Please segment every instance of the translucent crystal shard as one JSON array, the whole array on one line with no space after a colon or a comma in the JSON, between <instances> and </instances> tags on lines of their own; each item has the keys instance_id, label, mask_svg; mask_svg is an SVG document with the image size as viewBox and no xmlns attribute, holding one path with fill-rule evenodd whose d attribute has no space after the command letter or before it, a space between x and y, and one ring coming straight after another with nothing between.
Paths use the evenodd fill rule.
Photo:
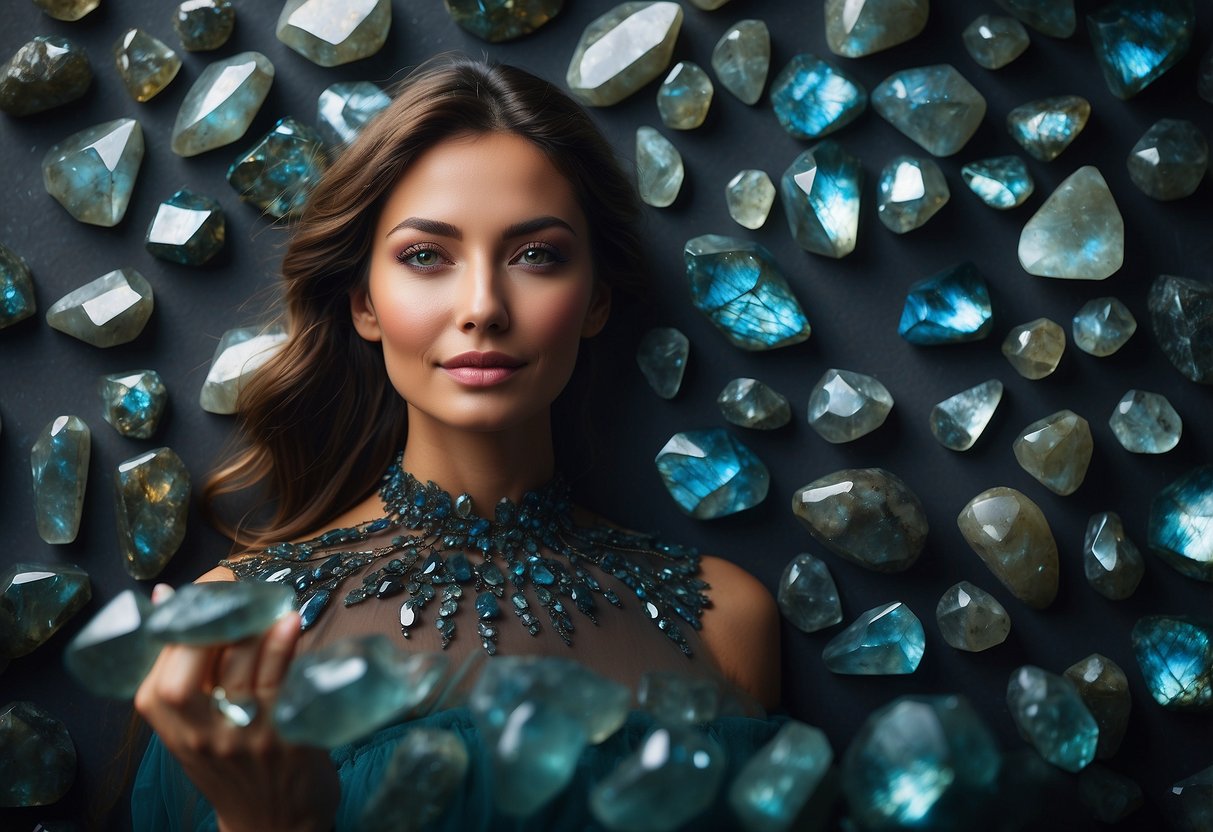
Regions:
<instances>
[{"instance_id":1,"label":"translucent crystal shard","mask_svg":"<svg viewBox=\"0 0 1213 832\"><path fill-rule=\"evenodd\" d=\"M329 67L344 64L374 55L382 48L391 25L391 0L287 0L279 16L276 28L277 39L319 66Z\"/></svg>"},{"instance_id":2,"label":"translucent crystal shard","mask_svg":"<svg viewBox=\"0 0 1213 832\"><path fill-rule=\"evenodd\" d=\"M1101 280L1120 270L1124 255L1124 221L1102 174L1093 166L1083 166L1062 182L1026 224L1021 234L1018 250L1019 262L1028 273L1039 276L1074 279Z\"/></svg>"},{"instance_id":3,"label":"translucent crystal shard","mask_svg":"<svg viewBox=\"0 0 1213 832\"><path fill-rule=\"evenodd\" d=\"M980 652L1003 643L1009 634L1011 625L1010 615L995 597L966 581L961 581L945 591L936 608L937 623L944 640L951 646L957 649L972 652Z\"/></svg>"},{"instance_id":4,"label":"translucent crystal shard","mask_svg":"<svg viewBox=\"0 0 1213 832\"><path fill-rule=\"evenodd\" d=\"M1106 825L1119 823L1144 805L1144 797L1140 786L1132 779L1109 769L1097 763L1093 763L1080 772L1078 778L1078 795L1080 800L1096 819Z\"/></svg>"},{"instance_id":5,"label":"translucent crystal shard","mask_svg":"<svg viewBox=\"0 0 1213 832\"><path fill-rule=\"evenodd\" d=\"M1195 27L1195 12L1192 0L1116 0L1087 15L1088 29L1095 54L1107 84L1113 94L1123 99L1131 98L1175 65L1189 50Z\"/></svg>"},{"instance_id":6,"label":"translucent crystal shard","mask_svg":"<svg viewBox=\"0 0 1213 832\"><path fill-rule=\"evenodd\" d=\"M680 388L690 348L689 339L680 331L674 328L660 327L651 330L643 336L637 349L637 363L650 386L661 398L670 399L677 394Z\"/></svg>"},{"instance_id":7,"label":"translucent crystal shard","mask_svg":"<svg viewBox=\"0 0 1213 832\"><path fill-rule=\"evenodd\" d=\"M176 552L185 536L190 492L190 478L188 470L178 455L169 448L163 447L129 459L118 465L114 477L116 514L119 546L128 573L140 580L157 577Z\"/></svg>"},{"instance_id":8,"label":"translucent crystal shard","mask_svg":"<svg viewBox=\"0 0 1213 832\"><path fill-rule=\"evenodd\" d=\"M148 228L145 245L149 253L161 259L186 265L202 265L215 256L224 246L227 223L222 208L216 200L183 188L159 205L156 214Z\"/></svg>"},{"instance_id":9,"label":"translucent crystal shard","mask_svg":"<svg viewBox=\"0 0 1213 832\"><path fill-rule=\"evenodd\" d=\"M0 710L0 756L0 807L24 807L49 805L61 799L71 789L76 773L76 752L66 725L33 703L15 700Z\"/></svg>"},{"instance_id":10,"label":"translucent crystal shard","mask_svg":"<svg viewBox=\"0 0 1213 832\"><path fill-rule=\"evenodd\" d=\"M1020 20L1044 34L1058 38L1067 38L1074 34L1077 24L1073 0L997 0L1000 6Z\"/></svg>"},{"instance_id":11,"label":"translucent crystal shard","mask_svg":"<svg viewBox=\"0 0 1213 832\"><path fill-rule=\"evenodd\" d=\"M140 273L130 267L110 272L71 292L54 303L47 311L46 320L51 327L97 347L106 348L132 341L141 333L152 313L154 304L152 289Z\"/></svg>"},{"instance_id":12,"label":"translucent crystal shard","mask_svg":"<svg viewBox=\"0 0 1213 832\"><path fill-rule=\"evenodd\" d=\"M77 220L88 224L110 227L117 225L125 215L144 153L143 130L135 119L119 119L94 126L74 134L49 149L41 162L45 190Z\"/></svg>"},{"instance_id":13,"label":"translucent crystal shard","mask_svg":"<svg viewBox=\"0 0 1213 832\"><path fill-rule=\"evenodd\" d=\"M1126 534L1119 516L1113 512L1102 512L1094 515L1089 519L1084 538L1083 549L1084 570L1087 581L1098 593L1111 600L1122 600L1132 595L1144 574L1144 561L1138 548Z\"/></svg>"},{"instance_id":14,"label":"translucent crystal shard","mask_svg":"<svg viewBox=\"0 0 1213 832\"><path fill-rule=\"evenodd\" d=\"M835 444L851 441L869 433L883 424L894 404L893 398L884 385L871 376L846 370L830 369L824 374L811 391L808 408L808 420L811 427L826 440Z\"/></svg>"},{"instance_id":15,"label":"translucent crystal shard","mask_svg":"<svg viewBox=\"0 0 1213 832\"><path fill-rule=\"evenodd\" d=\"M969 163L962 168L962 176L967 186L986 204L1001 211L1020 206L1034 192L1034 182L1024 162L1017 156L1001 156Z\"/></svg>"},{"instance_id":16,"label":"translucent crystal shard","mask_svg":"<svg viewBox=\"0 0 1213 832\"><path fill-rule=\"evenodd\" d=\"M776 736L747 761L730 786L728 802L748 832L782 832L789 829L828 771L833 758L833 751L824 733L818 729L795 721L789 721L782 726Z\"/></svg>"},{"instance_id":17,"label":"translucent crystal shard","mask_svg":"<svg viewBox=\"0 0 1213 832\"><path fill-rule=\"evenodd\" d=\"M1007 115L1007 125L1010 136L1037 160L1050 161L1058 157L1082 131L1086 125L1091 111L1090 103L1080 96L1064 95L1029 102L1012 109Z\"/></svg>"},{"instance_id":18,"label":"translucent crystal shard","mask_svg":"<svg viewBox=\"0 0 1213 832\"><path fill-rule=\"evenodd\" d=\"M657 96L657 108L664 124L672 129L687 130L699 127L707 117L714 91L713 85L706 72L694 62L680 61L672 68L659 88Z\"/></svg>"},{"instance_id":19,"label":"translucent crystal shard","mask_svg":"<svg viewBox=\"0 0 1213 832\"><path fill-rule=\"evenodd\" d=\"M559 14L563 6L563 0L445 0L446 9L453 19L461 28L482 39L494 43L517 39L535 31Z\"/></svg>"},{"instance_id":20,"label":"translucent crystal shard","mask_svg":"<svg viewBox=\"0 0 1213 832\"><path fill-rule=\"evenodd\" d=\"M247 379L276 354L287 339L287 332L280 327L272 327L265 330L255 327L233 329L225 332L217 347L201 391L199 401L203 410L222 415L235 413L240 389Z\"/></svg>"},{"instance_id":21,"label":"translucent crystal shard","mask_svg":"<svg viewBox=\"0 0 1213 832\"><path fill-rule=\"evenodd\" d=\"M123 436L144 439L151 437L156 431L167 400L167 391L158 373L152 369L102 376L98 384L98 393L102 401L104 418Z\"/></svg>"},{"instance_id":22,"label":"translucent crystal shard","mask_svg":"<svg viewBox=\"0 0 1213 832\"><path fill-rule=\"evenodd\" d=\"M274 67L265 55L249 51L214 62L203 70L183 100L174 125L171 142L172 151L180 156L189 157L235 142L243 136L263 103L274 78Z\"/></svg>"},{"instance_id":23,"label":"translucent crystal shard","mask_svg":"<svg viewBox=\"0 0 1213 832\"><path fill-rule=\"evenodd\" d=\"M1151 126L1131 150L1127 160L1128 171L1133 182L1143 193L1155 199L1164 201L1178 199L1191 195L1200 184L1209 163L1209 147L1204 135L1192 122L1180 119L1161 119Z\"/></svg>"},{"instance_id":24,"label":"translucent crystal shard","mask_svg":"<svg viewBox=\"0 0 1213 832\"><path fill-rule=\"evenodd\" d=\"M979 126L986 112L986 99L949 63L902 70L892 74L872 91L871 104L881 116L909 138L935 156L950 156L962 149Z\"/></svg>"},{"instance_id":25,"label":"translucent crystal shard","mask_svg":"<svg viewBox=\"0 0 1213 832\"><path fill-rule=\"evenodd\" d=\"M781 180L782 201L792 235L799 246L807 251L839 259L855 249L859 221L862 175L859 159L853 156L832 140L827 139L798 155L784 173Z\"/></svg>"},{"instance_id":26,"label":"translucent crystal shard","mask_svg":"<svg viewBox=\"0 0 1213 832\"><path fill-rule=\"evenodd\" d=\"M675 433L656 456L655 463L666 487L680 508L696 519L711 519L738 512L758 504L766 497L769 486L769 474L765 465L744 445L722 428Z\"/></svg>"},{"instance_id":27,"label":"translucent crystal shard","mask_svg":"<svg viewBox=\"0 0 1213 832\"><path fill-rule=\"evenodd\" d=\"M1148 306L1155 335L1163 352L1171 363L1186 377L1198 383L1213 384L1213 285L1171 275L1160 275L1151 286L1148 297Z\"/></svg>"},{"instance_id":28,"label":"translucent crystal shard","mask_svg":"<svg viewBox=\"0 0 1213 832\"><path fill-rule=\"evenodd\" d=\"M680 190L684 177L684 168L681 155L672 143L653 128L646 126L639 126L636 133L636 159L639 195L644 202L655 207L667 207L674 202Z\"/></svg>"},{"instance_id":29,"label":"translucent crystal shard","mask_svg":"<svg viewBox=\"0 0 1213 832\"><path fill-rule=\"evenodd\" d=\"M1127 727L1131 708L1131 697L1126 676L1121 668L1109 658L1098 653L1094 653L1068 667L1063 675L1072 683L1098 725L1099 731L1095 757L1103 759L1113 756L1119 748Z\"/></svg>"},{"instance_id":30,"label":"translucent crystal shard","mask_svg":"<svg viewBox=\"0 0 1213 832\"><path fill-rule=\"evenodd\" d=\"M1160 454L1169 451L1177 445L1182 433L1182 420L1164 395L1144 391L1129 390L1116 406L1109 420L1109 425L1120 444L1127 450L1134 453Z\"/></svg>"},{"instance_id":31,"label":"translucent crystal shard","mask_svg":"<svg viewBox=\"0 0 1213 832\"><path fill-rule=\"evenodd\" d=\"M6 328L34 314L36 310L36 302L31 275L27 265L21 257L0 243L0 329Z\"/></svg>"},{"instance_id":32,"label":"translucent crystal shard","mask_svg":"<svg viewBox=\"0 0 1213 832\"><path fill-rule=\"evenodd\" d=\"M909 608L900 602L893 602L867 611L824 646L822 657L827 668L834 673L849 675L901 675L914 673L925 651L925 635L920 621Z\"/></svg>"},{"instance_id":33,"label":"translucent crystal shard","mask_svg":"<svg viewBox=\"0 0 1213 832\"><path fill-rule=\"evenodd\" d=\"M214 581L210 582L184 584L169 598L159 604L147 618L145 626L150 636L164 643L200 645L212 645L238 641L251 636L259 636L282 615L294 609L295 594L292 587L281 583L254 581Z\"/></svg>"},{"instance_id":34,"label":"translucent crystal shard","mask_svg":"<svg viewBox=\"0 0 1213 832\"><path fill-rule=\"evenodd\" d=\"M774 201L776 192L773 184L765 171L748 169L741 171L732 178L726 186L726 203L730 216L739 224L748 229L758 229L764 225Z\"/></svg>"},{"instance_id":35,"label":"translucent crystal shard","mask_svg":"<svg viewBox=\"0 0 1213 832\"><path fill-rule=\"evenodd\" d=\"M693 304L738 348L755 351L774 349L802 342L810 336L811 328L804 313L770 252L758 242L711 234L689 239L684 248L684 261Z\"/></svg>"},{"instance_id":36,"label":"translucent crystal shard","mask_svg":"<svg viewBox=\"0 0 1213 832\"><path fill-rule=\"evenodd\" d=\"M815 632L838 623L842 620L842 611L837 589L826 564L809 553L800 553L785 566L778 589L777 600L781 613L794 626L806 633Z\"/></svg>"},{"instance_id":37,"label":"translucent crystal shard","mask_svg":"<svg viewBox=\"0 0 1213 832\"><path fill-rule=\"evenodd\" d=\"M1021 467L1053 492L1063 496L1071 494L1082 484L1093 453L1093 444L1088 421L1066 408L1028 425L1013 444L1014 454Z\"/></svg>"},{"instance_id":38,"label":"translucent crystal shard","mask_svg":"<svg viewBox=\"0 0 1213 832\"><path fill-rule=\"evenodd\" d=\"M772 430L786 425L791 419L790 405L785 397L760 381L750 378L736 378L727 383L716 400L724 418L731 423L744 427L761 430Z\"/></svg>"},{"instance_id":39,"label":"translucent crystal shard","mask_svg":"<svg viewBox=\"0 0 1213 832\"><path fill-rule=\"evenodd\" d=\"M1179 617L1147 616L1138 620L1132 631L1132 642L1134 653L1151 694L1157 703L1171 710L1207 711L1213 708L1213 628L1206 623Z\"/></svg>"},{"instance_id":40,"label":"translucent crystal shard","mask_svg":"<svg viewBox=\"0 0 1213 832\"><path fill-rule=\"evenodd\" d=\"M865 56L887 49L916 37L925 27L929 11L929 0L825 0L825 34L830 51L838 55L853 58Z\"/></svg>"},{"instance_id":41,"label":"translucent crystal shard","mask_svg":"<svg viewBox=\"0 0 1213 832\"><path fill-rule=\"evenodd\" d=\"M95 696L130 700L159 655L162 645L148 637L141 626L153 608L150 601L133 590L127 589L117 595L98 612L70 643L64 653L65 666L74 678Z\"/></svg>"},{"instance_id":42,"label":"translucent crystal shard","mask_svg":"<svg viewBox=\"0 0 1213 832\"><path fill-rule=\"evenodd\" d=\"M51 109L78 99L87 91L93 76L86 52L71 40L55 35L42 35L34 38L19 48L0 70L0 110L14 116L23 116Z\"/></svg>"},{"instance_id":43,"label":"translucent crystal shard","mask_svg":"<svg viewBox=\"0 0 1213 832\"><path fill-rule=\"evenodd\" d=\"M683 18L681 6L672 2L624 2L592 21L583 32L576 46L566 74L566 82L572 94L586 104L597 106L609 106L623 100L660 75L668 66Z\"/></svg>"},{"instance_id":44,"label":"translucent crystal shard","mask_svg":"<svg viewBox=\"0 0 1213 832\"><path fill-rule=\"evenodd\" d=\"M1075 315L1072 322L1072 334L1075 345L1085 352L1098 357L1105 357L1118 351L1136 331L1137 323L1131 312L1121 301L1114 297L1102 297L1087 302Z\"/></svg>"},{"instance_id":45,"label":"translucent crystal shard","mask_svg":"<svg viewBox=\"0 0 1213 832\"><path fill-rule=\"evenodd\" d=\"M462 739L452 731L421 727L416 727L409 730L395 747L381 782L363 808L358 828L367 832L415 832L438 818L463 782L470 762L467 748Z\"/></svg>"},{"instance_id":46,"label":"translucent crystal shard","mask_svg":"<svg viewBox=\"0 0 1213 832\"><path fill-rule=\"evenodd\" d=\"M929 419L930 430L938 442L951 450L964 451L972 447L988 425L1001 400L1004 388L1002 382L996 379L992 379L953 395L933 406Z\"/></svg>"},{"instance_id":47,"label":"translucent crystal shard","mask_svg":"<svg viewBox=\"0 0 1213 832\"><path fill-rule=\"evenodd\" d=\"M797 139L814 139L823 137L849 124L861 115L868 105L867 90L848 74L810 53L801 53L794 56L774 80L771 87L771 101L777 120L788 133Z\"/></svg>"},{"instance_id":48,"label":"translucent crystal shard","mask_svg":"<svg viewBox=\"0 0 1213 832\"><path fill-rule=\"evenodd\" d=\"M1054 372L1060 361L1065 349L1065 332L1059 325L1047 318L1040 318L1012 328L1003 342L1001 351L1013 368L1023 377L1034 380L1046 377Z\"/></svg>"},{"instance_id":49,"label":"translucent crystal shard","mask_svg":"<svg viewBox=\"0 0 1213 832\"><path fill-rule=\"evenodd\" d=\"M898 329L899 334L909 342L920 345L934 345L979 340L987 335L992 327L992 312L988 288L984 279L972 263L963 263L945 270L933 276L912 284L907 294Z\"/></svg>"},{"instance_id":50,"label":"translucent crystal shard","mask_svg":"<svg viewBox=\"0 0 1213 832\"><path fill-rule=\"evenodd\" d=\"M227 180L243 200L278 218L300 214L312 189L328 165L322 137L313 129L288 116L280 119L272 130L232 163L227 172Z\"/></svg>"},{"instance_id":51,"label":"translucent crystal shard","mask_svg":"<svg viewBox=\"0 0 1213 832\"><path fill-rule=\"evenodd\" d=\"M1050 605L1056 596L1058 585L1058 549L1047 521L1037 505L1022 493L1008 487L995 487L980 493L967 504L957 519L961 534L990 570L1016 597L1033 607L1042 609Z\"/></svg>"},{"instance_id":52,"label":"translucent crystal shard","mask_svg":"<svg viewBox=\"0 0 1213 832\"><path fill-rule=\"evenodd\" d=\"M70 543L75 540L79 528L86 486L91 446L91 434L87 425L77 416L59 416L45 427L33 445L30 456L33 481L35 517L39 535L46 543L57 544Z\"/></svg>"},{"instance_id":53,"label":"translucent crystal shard","mask_svg":"<svg viewBox=\"0 0 1213 832\"><path fill-rule=\"evenodd\" d=\"M1028 35L1022 24L1016 19L1003 16L983 14L967 26L961 35L964 45L972 59L984 68L993 70L1001 68L1012 62L1026 50L1030 43Z\"/></svg>"},{"instance_id":54,"label":"translucent crystal shard","mask_svg":"<svg viewBox=\"0 0 1213 832\"><path fill-rule=\"evenodd\" d=\"M714 680L691 677L677 672L649 671L642 676L636 690L636 701L639 706L653 715L657 722L667 725L691 725L709 722L719 715L721 694L720 687Z\"/></svg>"},{"instance_id":55,"label":"translucent crystal shard","mask_svg":"<svg viewBox=\"0 0 1213 832\"><path fill-rule=\"evenodd\" d=\"M1007 689L1007 705L1021 735L1049 762L1067 771L1078 772L1094 759L1100 729L1070 680L1027 664L1012 673Z\"/></svg>"},{"instance_id":56,"label":"translucent crystal shard","mask_svg":"<svg viewBox=\"0 0 1213 832\"><path fill-rule=\"evenodd\" d=\"M1160 490L1151 504L1149 521L1148 544L1153 552L1182 574L1208 582L1213 582L1213 465L1204 465L1195 468Z\"/></svg>"},{"instance_id":57,"label":"translucent crystal shard","mask_svg":"<svg viewBox=\"0 0 1213 832\"><path fill-rule=\"evenodd\" d=\"M70 564L14 563L0 574L0 657L7 659L25 656L44 643L67 621L91 599L91 583L86 571Z\"/></svg>"},{"instance_id":58,"label":"translucent crystal shard","mask_svg":"<svg viewBox=\"0 0 1213 832\"><path fill-rule=\"evenodd\" d=\"M185 0L176 7L173 18L173 25L184 48L188 51L207 51L217 49L226 43L233 31L235 20L235 12L230 0Z\"/></svg>"},{"instance_id":59,"label":"translucent crystal shard","mask_svg":"<svg viewBox=\"0 0 1213 832\"><path fill-rule=\"evenodd\" d=\"M371 120L391 103L391 98L376 84L366 81L354 82L338 82L327 87L320 95L318 100L317 131L329 147L338 148L351 142Z\"/></svg>"},{"instance_id":60,"label":"translucent crystal shard","mask_svg":"<svg viewBox=\"0 0 1213 832\"><path fill-rule=\"evenodd\" d=\"M877 188L877 213L884 226L897 234L905 233L923 225L945 205L951 196L942 172L934 160L905 156L897 156L882 169Z\"/></svg>"},{"instance_id":61,"label":"translucent crystal shard","mask_svg":"<svg viewBox=\"0 0 1213 832\"><path fill-rule=\"evenodd\" d=\"M78 20L95 10L100 5L100 0L34 0L35 5L41 8L46 14L55 19L70 22Z\"/></svg>"},{"instance_id":62,"label":"translucent crystal shard","mask_svg":"<svg viewBox=\"0 0 1213 832\"><path fill-rule=\"evenodd\" d=\"M115 43L112 50L118 74L130 95L138 102L146 102L163 90L176 76L181 66L181 60L173 50L159 40L138 28L134 28L126 31Z\"/></svg>"},{"instance_id":63,"label":"translucent crystal shard","mask_svg":"<svg viewBox=\"0 0 1213 832\"><path fill-rule=\"evenodd\" d=\"M720 83L729 91L746 104L756 104L761 96L769 70L771 49L769 28L762 20L749 19L740 21L729 28L716 44L712 54L711 65Z\"/></svg>"}]
</instances>

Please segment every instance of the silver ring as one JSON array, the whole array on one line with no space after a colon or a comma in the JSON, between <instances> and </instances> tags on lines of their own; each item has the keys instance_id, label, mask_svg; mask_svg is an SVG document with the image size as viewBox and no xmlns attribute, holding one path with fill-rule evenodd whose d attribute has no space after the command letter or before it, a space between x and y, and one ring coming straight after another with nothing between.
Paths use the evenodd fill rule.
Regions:
<instances>
[{"instance_id":1,"label":"silver ring","mask_svg":"<svg viewBox=\"0 0 1213 832\"><path fill-rule=\"evenodd\" d=\"M211 698L215 707L224 718L234 726L242 728L247 727L256 718L258 707L256 700L251 697L243 698L229 698L225 689L217 685L212 689Z\"/></svg>"}]
</instances>

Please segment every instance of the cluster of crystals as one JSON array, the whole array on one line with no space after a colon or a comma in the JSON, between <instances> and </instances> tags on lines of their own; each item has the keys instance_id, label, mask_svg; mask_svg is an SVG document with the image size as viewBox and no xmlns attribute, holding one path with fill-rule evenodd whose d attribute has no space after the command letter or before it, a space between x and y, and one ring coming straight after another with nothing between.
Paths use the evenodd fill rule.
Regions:
<instances>
[{"instance_id":1,"label":"cluster of crystals","mask_svg":"<svg viewBox=\"0 0 1213 832\"><path fill-rule=\"evenodd\" d=\"M840 369L828 369L812 388L808 406L808 423L825 440L836 444L852 441L871 432L883 424L894 404L891 394L881 382L868 375Z\"/></svg>"},{"instance_id":2,"label":"cluster of crystals","mask_svg":"<svg viewBox=\"0 0 1213 832\"><path fill-rule=\"evenodd\" d=\"M49 326L96 347L106 348L130 342L142 332L153 311L154 303L152 288L139 272L131 268L124 268L107 273L62 297L47 310L46 319Z\"/></svg>"},{"instance_id":3,"label":"cluster of crystals","mask_svg":"<svg viewBox=\"0 0 1213 832\"><path fill-rule=\"evenodd\" d=\"M23 116L45 111L75 101L85 94L94 76L84 49L65 37L54 35L43 35L34 38L19 48L0 70L0 110L14 116Z\"/></svg>"},{"instance_id":4,"label":"cluster of crystals","mask_svg":"<svg viewBox=\"0 0 1213 832\"><path fill-rule=\"evenodd\" d=\"M665 485L676 503L684 512L698 519L711 519L735 513L757 505L766 498L770 480L768 469L752 451L725 430L714 428L676 433L656 455L655 463Z\"/></svg>"},{"instance_id":5,"label":"cluster of crystals","mask_svg":"<svg viewBox=\"0 0 1213 832\"><path fill-rule=\"evenodd\" d=\"M146 102L163 90L176 76L182 65L180 57L169 47L153 36L136 27L124 33L114 45L113 54L118 73L129 94L138 102Z\"/></svg>"},{"instance_id":6,"label":"cluster of crystals","mask_svg":"<svg viewBox=\"0 0 1213 832\"><path fill-rule=\"evenodd\" d=\"M227 171L227 180L243 200L257 207L273 217L282 218L300 214L312 189L327 167L327 158L323 140L316 130L288 116L283 118L255 145L235 160Z\"/></svg>"},{"instance_id":7,"label":"cluster of crystals","mask_svg":"<svg viewBox=\"0 0 1213 832\"><path fill-rule=\"evenodd\" d=\"M1095 166L1083 166L1063 181L1026 224L1021 234L1018 249L1019 262L1028 273L1040 276L1071 279L1102 280L1119 270L1124 260L1124 221L1104 178Z\"/></svg>"},{"instance_id":8,"label":"cluster of crystals","mask_svg":"<svg viewBox=\"0 0 1213 832\"><path fill-rule=\"evenodd\" d=\"M1057 545L1045 516L1038 506L1024 494L1008 487L996 487L987 490L973 498L964 508L957 519L961 534L990 570L1016 598L1037 609L1048 607L1057 595L1059 562Z\"/></svg>"},{"instance_id":9,"label":"cluster of crystals","mask_svg":"<svg viewBox=\"0 0 1213 832\"><path fill-rule=\"evenodd\" d=\"M344 64L374 55L384 46L391 23L391 0L287 0L278 18L276 32L278 40L319 66L330 67Z\"/></svg>"},{"instance_id":10,"label":"cluster of crystals","mask_svg":"<svg viewBox=\"0 0 1213 832\"><path fill-rule=\"evenodd\" d=\"M188 51L208 51L217 49L225 44L232 34L235 22L235 12L230 0L185 0L177 6L173 18L173 26L184 48Z\"/></svg>"},{"instance_id":11,"label":"cluster of crystals","mask_svg":"<svg viewBox=\"0 0 1213 832\"><path fill-rule=\"evenodd\" d=\"M144 154L143 130L135 119L116 119L76 133L50 148L43 158L42 171L45 190L54 198L78 221L105 227L116 226L125 215Z\"/></svg>"},{"instance_id":12,"label":"cluster of crystals","mask_svg":"<svg viewBox=\"0 0 1213 832\"><path fill-rule=\"evenodd\" d=\"M559 14L563 6L563 0L444 0L444 4L453 21L462 28L481 39L495 43L516 39L534 32Z\"/></svg>"},{"instance_id":13,"label":"cluster of crystals","mask_svg":"<svg viewBox=\"0 0 1213 832\"><path fill-rule=\"evenodd\" d=\"M642 337L637 349L637 362L646 380L657 395L665 399L672 399L680 389L690 349L689 339L677 328L659 327L651 330Z\"/></svg>"},{"instance_id":14,"label":"cluster of crystals","mask_svg":"<svg viewBox=\"0 0 1213 832\"><path fill-rule=\"evenodd\" d=\"M992 309L987 282L972 263L963 263L910 285L898 327L898 334L909 342L918 345L939 345L979 340L987 336L992 328Z\"/></svg>"},{"instance_id":15,"label":"cluster of crystals","mask_svg":"<svg viewBox=\"0 0 1213 832\"><path fill-rule=\"evenodd\" d=\"M159 374L153 370L139 370L126 373L120 373L103 376L98 383L98 393L102 401L104 419L123 436L142 439L150 438L157 429L167 401L167 391Z\"/></svg>"},{"instance_id":16,"label":"cluster of crystals","mask_svg":"<svg viewBox=\"0 0 1213 832\"><path fill-rule=\"evenodd\" d=\"M1001 401L1004 388L1003 383L995 378L953 395L933 406L929 419L930 430L939 443L952 450L965 451L971 448L987 427Z\"/></svg>"},{"instance_id":17,"label":"cluster of crystals","mask_svg":"<svg viewBox=\"0 0 1213 832\"><path fill-rule=\"evenodd\" d=\"M287 333L280 325L265 329L254 327L237 328L225 332L218 344L199 396L199 402L202 409L215 414L228 415L236 412L239 393L242 387L254 373L277 353L287 339Z\"/></svg>"}]
</instances>

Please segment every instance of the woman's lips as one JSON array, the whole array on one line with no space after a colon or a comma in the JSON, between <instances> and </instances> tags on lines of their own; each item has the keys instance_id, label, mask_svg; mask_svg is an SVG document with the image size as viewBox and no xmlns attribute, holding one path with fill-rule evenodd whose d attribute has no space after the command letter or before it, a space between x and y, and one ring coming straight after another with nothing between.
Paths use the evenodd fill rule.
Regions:
<instances>
[{"instance_id":1,"label":"woman's lips","mask_svg":"<svg viewBox=\"0 0 1213 832\"><path fill-rule=\"evenodd\" d=\"M456 356L442 363L441 367L450 377L462 384L469 386L491 386L508 379L525 363L504 353L492 352L468 352Z\"/></svg>"}]
</instances>

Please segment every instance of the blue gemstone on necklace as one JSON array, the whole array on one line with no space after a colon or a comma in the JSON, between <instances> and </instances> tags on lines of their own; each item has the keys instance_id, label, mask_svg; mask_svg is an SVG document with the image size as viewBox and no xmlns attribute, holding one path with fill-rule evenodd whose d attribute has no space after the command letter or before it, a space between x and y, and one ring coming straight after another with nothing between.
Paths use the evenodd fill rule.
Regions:
<instances>
[{"instance_id":1,"label":"blue gemstone on necklace","mask_svg":"<svg viewBox=\"0 0 1213 832\"><path fill-rule=\"evenodd\" d=\"M483 592L477 595L475 603L476 610L480 619L491 619L500 616L500 609L498 601L495 595L490 592Z\"/></svg>"}]
</instances>

